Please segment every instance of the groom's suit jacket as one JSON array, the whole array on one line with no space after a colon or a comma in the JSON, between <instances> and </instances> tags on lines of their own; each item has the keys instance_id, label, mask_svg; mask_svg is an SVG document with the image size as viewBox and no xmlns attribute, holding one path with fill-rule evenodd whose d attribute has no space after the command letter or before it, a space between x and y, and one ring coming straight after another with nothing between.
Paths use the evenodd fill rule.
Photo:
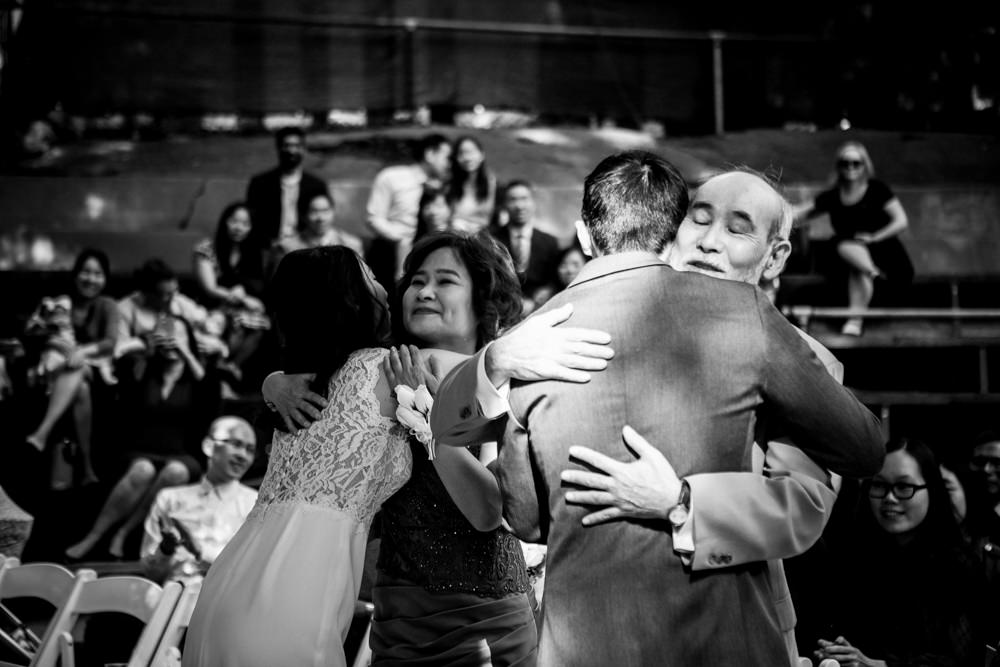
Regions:
<instances>
[{"instance_id":1,"label":"groom's suit jacket","mask_svg":"<svg viewBox=\"0 0 1000 667\"><path fill-rule=\"evenodd\" d=\"M682 477L701 472L751 471L757 416L765 414L810 457L836 473L858 476L875 474L885 453L876 418L833 380L792 327L754 287L671 270L650 253L626 253L598 258L587 264L575 282L546 305L545 310L570 302L575 308L569 325L602 329L611 333L616 357L586 385L556 382L511 383L510 409L497 466L507 520L519 538L548 543L547 574L539 655L540 665L619 665L784 664L788 659L772 599L766 562L756 561L732 567L732 554L717 552L707 558L721 569L690 570L673 552L669 527L657 522L615 522L585 529L579 521L590 509L567 504L558 473L573 463L566 452L574 444L585 445L624 462L632 458L621 443L621 426L628 423L658 446ZM450 390L464 374L475 373L476 357L455 369L442 386L431 422L436 434L470 416L477 409L473 393ZM474 436L453 431L448 438Z\"/></svg>"}]
</instances>

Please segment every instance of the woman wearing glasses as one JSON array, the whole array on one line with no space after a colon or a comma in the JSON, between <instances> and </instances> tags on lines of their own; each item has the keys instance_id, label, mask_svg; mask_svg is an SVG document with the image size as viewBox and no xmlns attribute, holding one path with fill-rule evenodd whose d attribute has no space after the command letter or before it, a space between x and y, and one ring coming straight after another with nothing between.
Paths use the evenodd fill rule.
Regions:
<instances>
[{"instance_id":1,"label":"woman wearing glasses","mask_svg":"<svg viewBox=\"0 0 1000 667\"><path fill-rule=\"evenodd\" d=\"M982 665L985 640L983 622L984 584L979 563L962 539L938 465L930 449L921 441L900 438L889 441L883 469L862 487L866 497L862 497L854 532L840 544L843 581L831 588L828 603L836 609L832 636L821 638L815 656L818 660L833 658L843 665L881 666L888 665Z\"/></svg>"},{"instance_id":2,"label":"woman wearing glasses","mask_svg":"<svg viewBox=\"0 0 1000 667\"><path fill-rule=\"evenodd\" d=\"M833 187L819 194L815 200L796 207L797 215L807 220L828 213L833 229L837 254L847 267L848 300L850 308L867 308L872 300L876 278L906 284L913 279L913 267L898 235L908 227L907 215L899 200L885 183L876 179L874 166L865 146L850 140L839 148L836 155L836 182ZM863 328L863 318L849 318L841 329L844 335L860 336Z\"/></svg>"}]
</instances>

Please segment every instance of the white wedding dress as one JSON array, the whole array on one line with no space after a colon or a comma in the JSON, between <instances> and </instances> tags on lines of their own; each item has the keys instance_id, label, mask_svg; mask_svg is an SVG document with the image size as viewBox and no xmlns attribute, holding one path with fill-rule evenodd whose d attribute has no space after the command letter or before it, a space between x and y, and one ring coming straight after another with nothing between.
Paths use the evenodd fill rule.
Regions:
<instances>
[{"instance_id":1,"label":"white wedding dress","mask_svg":"<svg viewBox=\"0 0 1000 667\"><path fill-rule=\"evenodd\" d=\"M313 425L292 435L276 431L266 475L257 502L243 526L213 564L204 581L184 646L183 665L190 667L345 666L343 643L350 625L361 582L367 536L373 516L383 502L406 482L413 466L406 432L394 419L382 416L374 391L386 350L366 349L353 353L331 380L328 405Z\"/></svg>"}]
</instances>

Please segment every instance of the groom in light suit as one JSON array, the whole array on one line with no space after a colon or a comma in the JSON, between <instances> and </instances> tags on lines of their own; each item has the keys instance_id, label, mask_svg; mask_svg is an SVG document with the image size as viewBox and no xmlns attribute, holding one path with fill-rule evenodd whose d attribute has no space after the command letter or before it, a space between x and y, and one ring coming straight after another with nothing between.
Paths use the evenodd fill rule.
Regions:
<instances>
[{"instance_id":1,"label":"groom in light suit","mask_svg":"<svg viewBox=\"0 0 1000 667\"><path fill-rule=\"evenodd\" d=\"M791 327L755 288L673 271L655 257L686 210L686 189L675 169L652 154L632 151L605 159L586 180L583 213L585 229L598 255L567 290L541 312L572 302L574 325L610 331L616 353L614 361L586 385L555 382L511 383L512 418L507 422L498 468L508 522L521 538L549 543L548 577L539 658L542 665L780 664L788 660L771 595L764 561L704 572L691 572L674 553L661 522L619 522L588 528L580 525L586 510L567 503L559 474L566 466L570 445L584 445L622 460L628 458L617 445L622 425L630 424L643 433L669 434L669 441L658 445L681 477L697 472L750 471L758 408L766 407L806 453L835 472L861 476L877 472L884 452L875 418L833 380ZM451 374L442 386L431 424L444 444L463 430L451 428L479 410L470 387L481 370L495 380L505 370L491 365L489 348ZM679 501L680 484L669 492Z\"/></svg>"}]
</instances>

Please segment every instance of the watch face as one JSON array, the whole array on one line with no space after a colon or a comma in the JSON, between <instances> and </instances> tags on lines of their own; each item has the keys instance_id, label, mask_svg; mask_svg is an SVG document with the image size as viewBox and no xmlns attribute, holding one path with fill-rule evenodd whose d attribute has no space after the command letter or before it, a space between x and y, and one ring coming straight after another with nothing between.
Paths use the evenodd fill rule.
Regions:
<instances>
[{"instance_id":1,"label":"watch face","mask_svg":"<svg viewBox=\"0 0 1000 667\"><path fill-rule=\"evenodd\" d=\"M671 509L668 515L668 519L673 526L678 527L684 524L688 518L688 510L684 505L678 504Z\"/></svg>"}]
</instances>

